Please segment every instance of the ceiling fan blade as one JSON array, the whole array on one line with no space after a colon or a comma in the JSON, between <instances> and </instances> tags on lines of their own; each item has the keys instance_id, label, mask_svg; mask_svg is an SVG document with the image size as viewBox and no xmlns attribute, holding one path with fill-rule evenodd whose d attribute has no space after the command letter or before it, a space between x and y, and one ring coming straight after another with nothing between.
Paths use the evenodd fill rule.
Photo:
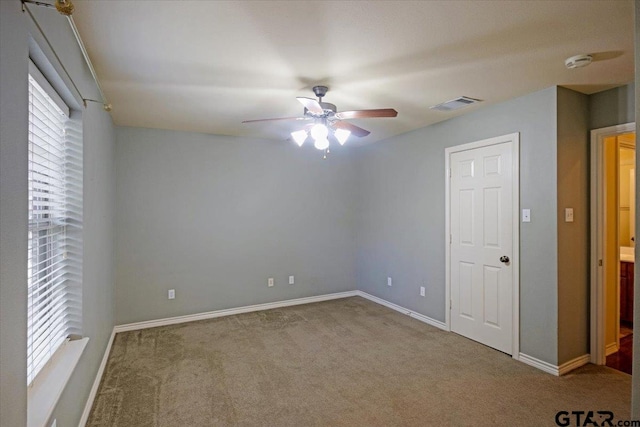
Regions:
<instances>
[{"instance_id":1,"label":"ceiling fan blade","mask_svg":"<svg viewBox=\"0 0 640 427\"><path fill-rule=\"evenodd\" d=\"M300 121L301 120L307 120L310 118L304 117L285 117L283 118L274 118L266 119L246 120L241 122L244 123L249 123L258 122L273 121L294 120Z\"/></svg>"},{"instance_id":2,"label":"ceiling fan blade","mask_svg":"<svg viewBox=\"0 0 640 427\"><path fill-rule=\"evenodd\" d=\"M356 136L357 137L364 137L370 134L370 132L364 129L352 124L347 122L337 121L333 124L334 127L350 131L352 135Z\"/></svg>"},{"instance_id":3,"label":"ceiling fan blade","mask_svg":"<svg viewBox=\"0 0 640 427\"><path fill-rule=\"evenodd\" d=\"M324 111L320 104L315 99L303 97L297 97L296 99L310 112L314 114L324 114Z\"/></svg>"},{"instance_id":4,"label":"ceiling fan blade","mask_svg":"<svg viewBox=\"0 0 640 427\"><path fill-rule=\"evenodd\" d=\"M361 110L345 111L336 113L335 117L342 120L347 119L365 118L388 117L396 117L398 113L395 109L377 109Z\"/></svg>"}]
</instances>

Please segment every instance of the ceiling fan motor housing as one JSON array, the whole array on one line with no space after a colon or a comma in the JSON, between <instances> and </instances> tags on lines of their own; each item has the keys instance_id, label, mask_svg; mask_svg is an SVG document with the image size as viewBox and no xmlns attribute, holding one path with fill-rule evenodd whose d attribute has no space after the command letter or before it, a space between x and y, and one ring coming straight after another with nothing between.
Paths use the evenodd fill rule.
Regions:
<instances>
[{"instance_id":1,"label":"ceiling fan motor housing","mask_svg":"<svg viewBox=\"0 0 640 427\"><path fill-rule=\"evenodd\" d=\"M320 98L323 98L326 94L328 90L328 87L326 86L314 86L312 89L315 95Z\"/></svg>"}]
</instances>

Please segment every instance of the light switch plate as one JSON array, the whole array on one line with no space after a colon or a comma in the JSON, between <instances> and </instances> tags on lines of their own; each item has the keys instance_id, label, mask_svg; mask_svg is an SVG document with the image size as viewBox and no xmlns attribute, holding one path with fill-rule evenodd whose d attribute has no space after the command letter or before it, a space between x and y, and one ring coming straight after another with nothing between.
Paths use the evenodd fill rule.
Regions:
<instances>
[{"instance_id":1,"label":"light switch plate","mask_svg":"<svg viewBox=\"0 0 640 427\"><path fill-rule=\"evenodd\" d=\"M389 277L387 279L387 284L390 288L392 285L392 279L393 278Z\"/></svg>"},{"instance_id":2,"label":"light switch plate","mask_svg":"<svg viewBox=\"0 0 640 427\"><path fill-rule=\"evenodd\" d=\"M292 275L290 276L289 277L289 284L292 285L294 284L294 276Z\"/></svg>"},{"instance_id":3,"label":"light switch plate","mask_svg":"<svg viewBox=\"0 0 640 427\"><path fill-rule=\"evenodd\" d=\"M574 222L574 213L573 208L565 208L565 222Z\"/></svg>"},{"instance_id":4,"label":"light switch plate","mask_svg":"<svg viewBox=\"0 0 640 427\"><path fill-rule=\"evenodd\" d=\"M274 278L268 278L268 287L273 287L274 285Z\"/></svg>"},{"instance_id":5,"label":"light switch plate","mask_svg":"<svg viewBox=\"0 0 640 427\"><path fill-rule=\"evenodd\" d=\"M175 299L175 289L169 289L168 292L168 299Z\"/></svg>"},{"instance_id":6,"label":"light switch plate","mask_svg":"<svg viewBox=\"0 0 640 427\"><path fill-rule=\"evenodd\" d=\"M522 209L522 222L531 222L531 216L530 209Z\"/></svg>"}]
</instances>

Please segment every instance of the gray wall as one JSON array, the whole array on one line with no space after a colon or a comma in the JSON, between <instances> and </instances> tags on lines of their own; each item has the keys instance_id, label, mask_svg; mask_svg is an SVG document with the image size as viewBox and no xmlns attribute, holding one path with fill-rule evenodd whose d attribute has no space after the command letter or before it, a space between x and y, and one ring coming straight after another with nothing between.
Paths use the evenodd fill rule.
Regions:
<instances>
[{"instance_id":1,"label":"gray wall","mask_svg":"<svg viewBox=\"0 0 640 427\"><path fill-rule=\"evenodd\" d=\"M355 169L345 150L335 149L327 161L314 147L298 148L296 144L191 133L133 128L117 128L117 215L116 322L120 324L350 290L355 289L354 184ZM176 300L167 300L167 289L176 289ZM287 285L288 275L295 275L295 285ZM268 277L275 277L275 287L267 287Z\"/></svg>"},{"instance_id":2,"label":"gray wall","mask_svg":"<svg viewBox=\"0 0 640 427\"><path fill-rule=\"evenodd\" d=\"M620 124L635 122L634 111L635 86L633 82L626 85L590 95L589 99L590 115L589 119L590 129L597 129Z\"/></svg>"},{"instance_id":3,"label":"gray wall","mask_svg":"<svg viewBox=\"0 0 640 427\"><path fill-rule=\"evenodd\" d=\"M357 151L358 175L357 223L358 253L357 268L359 289L441 321L445 320L445 165L444 148L520 131L520 206L531 209L532 222L520 224L520 257L521 263L520 292L521 323L520 328L521 352L553 364L558 362L557 335L557 276L557 127L557 89L553 87L399 136L388 142L362 148ZM426 287L426 297L420 298L418 290L421 285ZM386 285L387 275L394 279L392 288Z\"/></svg>"},{"instance_id":4,"label":"gray wall","mask_svg":"<svg viewBox=\"0 0 640 427\"><path fill-rule=\"evenodd\" d=\"M27 75L28 35L19 2L0 1L0 233L0 328L0 426L22 426L26 424L27 401L26 376L26 335L27 315L26 310L27 288L27 180L28 96Z\"/></svg>"},{"instance_id":5,"label":"gray wall","mask_svg":"<svg viewBox=\"0 0 640 427\"><path fill-rule=\"evenodd\" d=\"M0 41L0 133L1 137L0 176L0 245L2 264L0 288L0 367L0 426L18 426L26 424L26 370L27 174L27 96L27 81L30 33L44 49L40 53L31 42L31 55L46 54L63 78L51 82L55 86L68 79L57 63L27 14L21 12L20 1L11 1L0 1L1 12ZM83 331L90 341L54 412L59 425L66 426L77 425L113 326L113 305L114 191L115 187L114 166L115 136L110 116L96 105L83 110L84 156L84 217L83 320ZM79 52L67 21L55 11L31 7L37 20L84 97L97 97L95 86ZM68 102L72 92L66 91L63 95ZM77 105L78 99L70 99L72 106Z\"/></svg>"},{"instance_id":6,"label":"gray wall","mask_svg":"<svg viewBox=\"0 0 640 427\"><path fill-rule=\"evenodd\" d=\"M563 88L559 87L557 117L558 128L557 165L558 182L557 186L558 208L557 216L558 230L558 365L589 353L590 313L589 303L590 287L589 277L590 261L589 231L590 233L589 176L589 113L588 96ZM565 222L565 208L574 208L574 222L569 223Z\"/></svg>"}]
</instances>

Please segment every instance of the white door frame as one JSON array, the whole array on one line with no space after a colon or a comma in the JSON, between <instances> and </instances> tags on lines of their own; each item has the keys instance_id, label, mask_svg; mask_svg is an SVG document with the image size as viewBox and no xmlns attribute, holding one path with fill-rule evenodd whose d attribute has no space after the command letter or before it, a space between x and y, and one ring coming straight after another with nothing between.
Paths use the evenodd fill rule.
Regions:
<instances>
[{"instance_id":1,"label":"white door frame","mask_svg":"<svg viewBox=\"0 0 640 427\"><path fill-rule=\"evenodd\" d=\"M447 148L445 150L445 241L446 247L445 251L446 257L445 263L446 267L445 276L446 285L445 320L447 330L451 332L451 262L450 255L451 247L450 192L450 173L451 169L450 158L453 153L480 148L503 143L512 143L512 186L513 192L512 203L512 233L513 253L511 257L512 269L513 300L512 305L513 312L512 325L512 355L513 359L519 360L519 332L520 328L519 291L519 172L519 132L505 135Z\"/></svg>"},{"instance_id":2,"label":"white door frame","mask_svg":"<svg viewBox=\"0 0 640 427\"><path fill-rule=\"evenodd\" d=\"M597 129L591 131L591 192L590 196L591 202L591 264L590 320L590 347L591 363L602 365L606 364L605 337L606 296L604 290L604 273L606 265L606 257L604 257L603 244L605 237L604 195L605 191L603 179L604 165L604 144L605 138L636 131L635 122Z\"/></svg>"}]
</instances>

